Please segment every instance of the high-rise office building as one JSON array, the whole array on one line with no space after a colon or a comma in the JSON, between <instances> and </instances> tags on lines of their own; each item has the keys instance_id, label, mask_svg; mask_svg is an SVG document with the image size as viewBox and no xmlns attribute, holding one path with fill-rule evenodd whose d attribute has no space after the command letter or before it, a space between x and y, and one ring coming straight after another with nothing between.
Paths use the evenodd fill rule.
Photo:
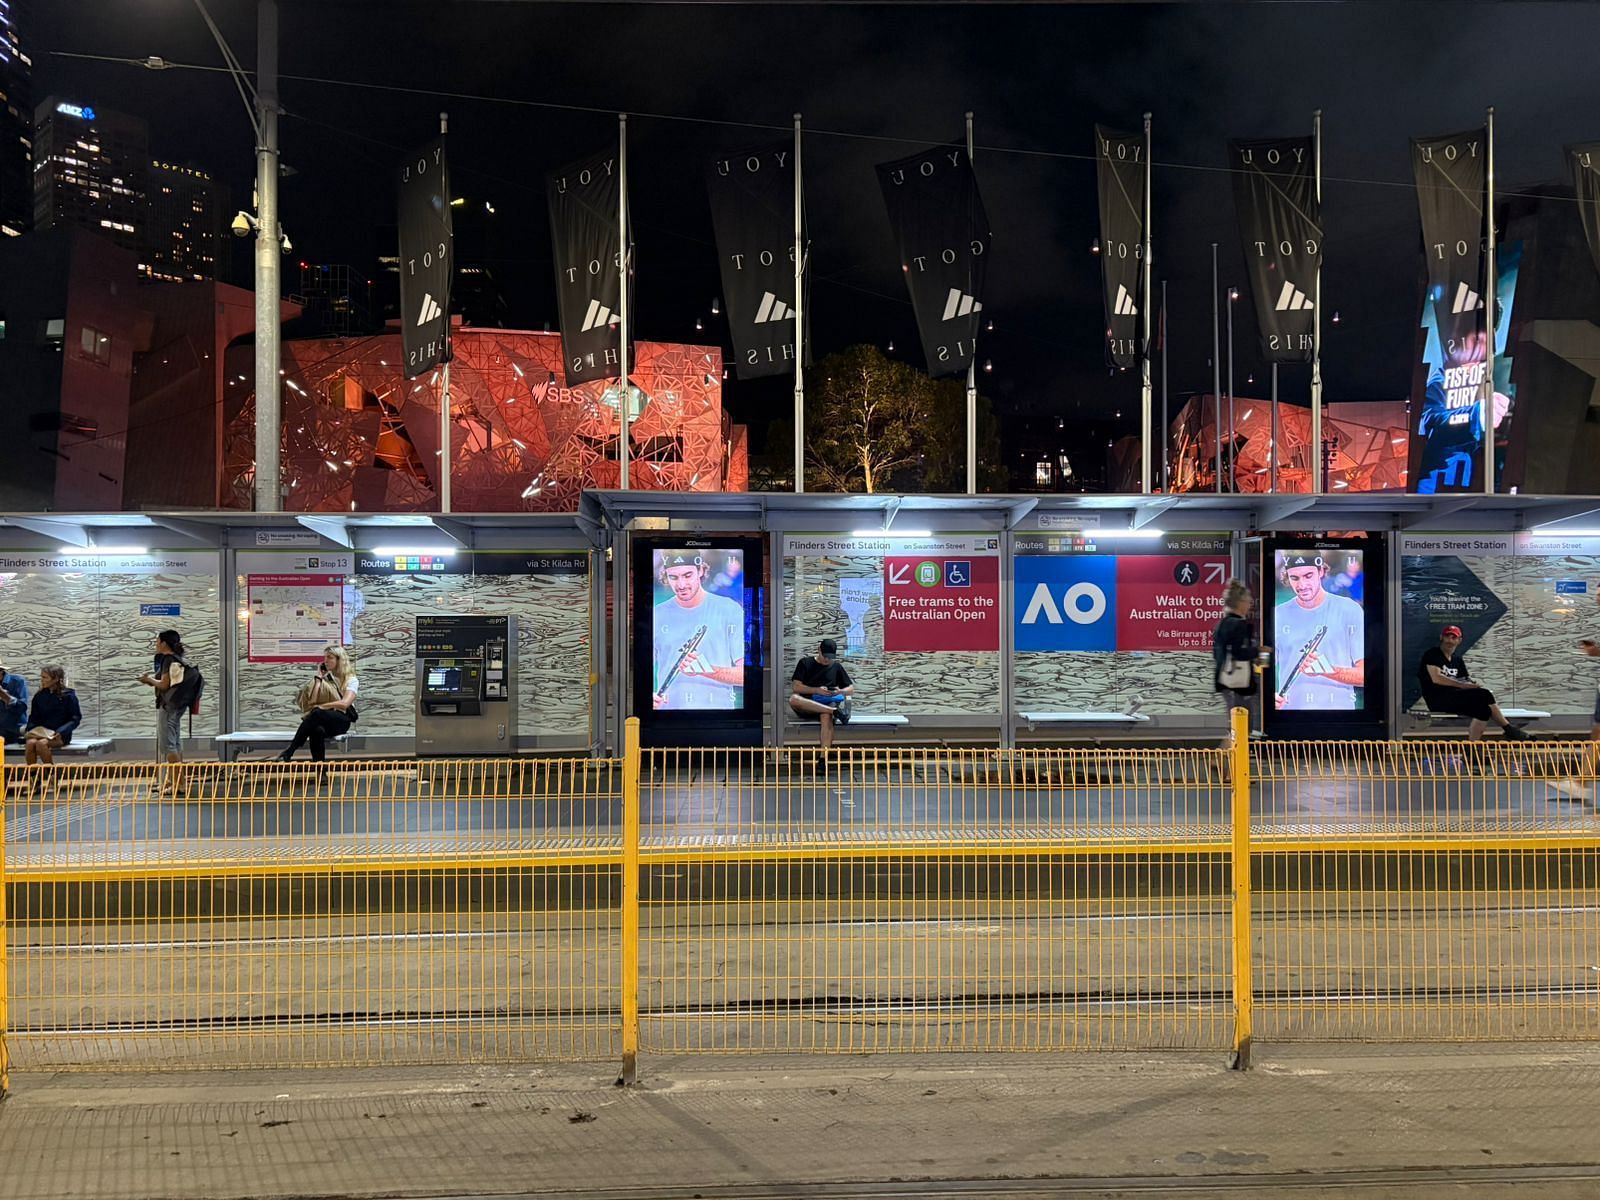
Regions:
<instances>
[{"instance_id":1,"label":"high-rise office building","mask_svg":"<svg viewBox=\"0 0 1600 1200\"><path fill-rule=\"evenodd\" d=\"M34 228L41 231L70 225L85 228L137 253L144 250L149 162L147 125L142 119L51 96L39 103L34 114Z\"/></svg>"},{"instance_id":2,"label":"high-rise office building","mask_svg":"<svg viewBox=\"0 0 1600 1200\"><path fill-rule=\"evenodd\" d=\"M302 306L299 322L300 336L326 336L345 337L373 332L372 282L347 264L314 264L302 261L299 265L299 284L290 298Z\"/></svg>"},{"instance_id":3,"label":"high-rise office building","mask_svg":"<svg viewBox=\"0 0 1600 1200\"><path fill-rule=\"evenodd\" d=\"M33 159L31 89L31 60L25 51L20 30L21 0L0 0L0 235L17 236L31 228L34 204L32 163Z\"/></svg>"},{"instance_id":4,"label":"high-rise office building","mask_svg":"<svg viewBox=\"0 0 1600 1200\"><path fill-rule=\"evenodd\" d=\"M147 182L148 206L144 242L140 254L141 272L153 280L176 282L223 278L222 264L226 257L224 214L227 206L224 188L204 171L192 166L172 164L157 160L150 163Z\"/></svg>"}]
</instances>

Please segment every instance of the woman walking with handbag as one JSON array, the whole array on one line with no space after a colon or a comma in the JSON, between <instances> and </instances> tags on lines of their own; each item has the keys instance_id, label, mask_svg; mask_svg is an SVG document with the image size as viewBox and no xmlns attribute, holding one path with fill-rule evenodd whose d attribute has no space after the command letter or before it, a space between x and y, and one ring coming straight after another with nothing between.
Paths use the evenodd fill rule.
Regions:
<instances>
[{"instance_id":1,"label":"woman walking with handbag","mask_svg":"<svg viewBox=\"0 0 1600 1200\"><path fill-rule=\"evenodd\" d=\"M1256 729L1260 719L1260 697L1254 669L1257 658L1270 654L1270 648L1259 645L1249 617L1254 600L1249 590L1240 580L1228 581L1223 598L1224 614L1213 634L1214 690L1221 696L1224 712L1230 722L1223 744L1225 748L1232 746L1231 712L1234 707L1244 707L1248 710L1250 729Z\"/></svg>"}]
</instances>

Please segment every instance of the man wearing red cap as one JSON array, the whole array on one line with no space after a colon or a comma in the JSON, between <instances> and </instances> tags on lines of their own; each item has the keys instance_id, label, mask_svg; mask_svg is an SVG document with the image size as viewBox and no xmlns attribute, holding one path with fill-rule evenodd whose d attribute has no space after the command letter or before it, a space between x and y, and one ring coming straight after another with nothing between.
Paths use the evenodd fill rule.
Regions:
<instances>
[{"instance_id":1,"label":"man wearing red cap","mask_svg":"<svg viewBox=\"0 0 1600 1200\"><path fill-rule=\"evenodd\" d=\"M1472 741L1481 740L1489 720L1500 726L1507 738L1520 739L1529 737L1525 731L1510 724L1501 711L1492 692L1472 681L1464 657L1457 654L1463 635L1460 626L1448 625L1441 632L1439 646L1425 651L1420 660L1418 678L1424 699L1431 712L1461 715L1470 718L1469 736Z\"/></svg>"}]
</instances>

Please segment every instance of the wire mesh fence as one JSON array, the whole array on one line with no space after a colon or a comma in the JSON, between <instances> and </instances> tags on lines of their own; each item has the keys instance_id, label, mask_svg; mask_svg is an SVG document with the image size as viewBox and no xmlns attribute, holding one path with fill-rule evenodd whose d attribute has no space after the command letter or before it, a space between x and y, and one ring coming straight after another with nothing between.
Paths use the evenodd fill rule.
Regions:
<instances>
[{"instance_id":1,"label":"wire mesh fence","mask_svg":"<svg viewBox=\"0 0 1600 1200\"><path fill-rule=\"evenodd\" d=\"M851 746L821 758L814 752L649 750L641 774L644 837L641 891L641 1049L654 1052L939 1050L1224 1046L1230 1037L1229 773L1221 751L985 750Z\"/></svg>"},{"instance_id":2,"label":"wire mesh fence","mask_svg":"<svg viewBox=\"0 0 1600 1200\"><path fill-rule=\"evenodd\" d=\"M1257 1031L1267 1040L1462 1041L1516 1039L1589 1039L1600 1035L1600 824L1595 805L1596 743L1543 741L1274 743L1256 746L1252 763L1255 953Z\"/></svg>"},{"instance_id":3,"label":"wire mesh fence","mask_svg":"<svg viewBox=\"0 0 1600 1200\"><path fill-rule=\"evenodd\" d=\"M618 1049L621 770L610 760L488 760L471 762L345 761L323 767L269 764L78 764L7 771L5 853L9 1046L18 1068L372 1064L611 1057Z\"/></svg>"},{"instance_id":4,"label":"wire mesh fence","mask_svg":"<svg viewBox=\"0 0 1600 1200\"><path fill-rule=\"evenodd\" d=\"M1250 1040L1600 1038L1600 840L1592 744L1236 743L1234 749L968 749L889 747L640 751L634 739L625 758L202 764L89 763L6 770L0 846L0 1049L21 1069L534 1061L666 1053L1247 1048Z\"/></svg>"}]
</instances>

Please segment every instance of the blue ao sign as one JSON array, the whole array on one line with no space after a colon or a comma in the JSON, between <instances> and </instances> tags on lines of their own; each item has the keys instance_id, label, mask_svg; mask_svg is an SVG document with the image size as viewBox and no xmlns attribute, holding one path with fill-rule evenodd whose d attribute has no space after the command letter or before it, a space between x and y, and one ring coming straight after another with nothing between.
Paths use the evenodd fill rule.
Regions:
<instances>
[{"instance_id":1,"label":"blue ao sign","mask_svg":"<svg viewBox=\"0 0 1600 1200\"><path fill-rule=\"evenodd\" d=\"M1124 553L1102 552L1103 543L1072 541L1070 551L1057 550L1055 537L1018 535L1014 560L1014 639L1017 652L1158 652L1209 651L1212 632L1221 615L1221 597L1230 569L1228 539L1211 534L1170 534L1144 552Z\"/></svg>"},{"instance_id":2,"label":"blue ao sign","mask_svg":"<svg viewBox=\"0 0 1600 1200\"><path fill-rule=\"evenodd\" d=\"M1031 555L1015 557L1016 612L1015 649L1019 652L1042 651L1111 651L1117 649L1116 592L1117 558L1109 555Z\"/></svg>"}]
</instances>

